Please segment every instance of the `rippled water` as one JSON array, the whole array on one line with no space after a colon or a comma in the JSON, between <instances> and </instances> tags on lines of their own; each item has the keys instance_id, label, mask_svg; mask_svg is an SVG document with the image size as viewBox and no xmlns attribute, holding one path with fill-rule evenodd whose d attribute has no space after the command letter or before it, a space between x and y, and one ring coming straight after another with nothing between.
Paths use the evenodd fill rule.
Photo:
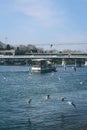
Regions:
<instances>
[{"instance_id":1,"label":"rippled water","mask_svg":"<svg viewBox=\"0 0 87 130\"><path fill-rule=\"evenodd\" d=\"M24 66L0 66L0 130L87 130L87 68L83 67L77 68L76 72L75 73L71 66L68 66L65 72L63 67L58 67L56 72L40 74L42 73L34 73L30 74L28 71L28 67ZM73 101L76 105L77 109L76 109L71 105L68 104L67 101ZM50 96L49 100L45 101L45 96L49 94ZM62 96L66 97L65 101L63 102L61 101L61 97L64 97ZM31 104L28 104L28 100L32 97L32 101Z\"/></svg>"}]
</instances>

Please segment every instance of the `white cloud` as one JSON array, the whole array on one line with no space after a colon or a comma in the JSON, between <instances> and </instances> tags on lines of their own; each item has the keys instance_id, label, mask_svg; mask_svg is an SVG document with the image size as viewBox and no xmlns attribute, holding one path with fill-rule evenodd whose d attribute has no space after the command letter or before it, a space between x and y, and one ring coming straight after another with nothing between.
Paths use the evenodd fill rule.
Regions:
<instances>
[{"instance_id":1,"label":"white cloud","mask_svg":"<svg viewBox=\"0 0 87 130\"><path fill-rule=\"evenodd\" d=\"M14 3L16 11L18 11L22 13L23 14L28 16L34 20L35 20L45 25L49 25L62 24L60 23L64 22L64 14L65 14L59 7L56 12L55 7L55 5L53 5L53 1L51 0L42 0L44 1L38 0L15 0L15 5Z\"/></svg>"}]
</instances>

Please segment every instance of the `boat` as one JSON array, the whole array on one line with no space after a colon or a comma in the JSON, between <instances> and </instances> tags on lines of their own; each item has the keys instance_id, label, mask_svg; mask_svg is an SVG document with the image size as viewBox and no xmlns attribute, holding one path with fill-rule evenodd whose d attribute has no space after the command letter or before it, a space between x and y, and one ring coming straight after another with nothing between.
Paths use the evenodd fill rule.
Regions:
<instances>
[{"instance_id":1,"label":"boat","mask_svg":"<svg viewBox=\"0 0 87 130\"><path fill-rule=\"evenodd\" d=\"M56 71L56 66L51 60L41 59L34 59L32 60L32 64L31 71L34 72L51 72Z\"/></svg>"}]
</instances>

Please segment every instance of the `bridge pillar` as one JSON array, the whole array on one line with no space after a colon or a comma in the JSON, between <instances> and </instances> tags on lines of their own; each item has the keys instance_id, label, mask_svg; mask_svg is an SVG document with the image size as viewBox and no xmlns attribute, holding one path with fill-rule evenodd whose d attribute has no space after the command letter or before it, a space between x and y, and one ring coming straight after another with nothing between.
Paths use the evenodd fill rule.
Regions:
<instances>
[{"instance_id":1,"label":"bridge pillar","mask_svg":"<svg viewBox=\"0 0 87 130\"><path fill-rule=\"evenodd\" d=\"M66 64L66 60L64 59L62 59L62 66L65 66Z\"/></svg>"},{"instance_id":2,"label":"bridge pillar","mask_svg":"<svg viewBox=\"0 0 87 130\"><path fill-rule=\"evenodd\" d=\"M87 66L87 59L85 59L85 66Z\"/></svg>"},{"instance_id":3,"label":"bridge pillar","mask_svg":"<svg viewBox=\"0 0 87 130\"><path fill-rule=\"evenodd\" d=\"M82 63L81 59L75 59L75 66L77 67L81 67Z\"/></svg>"}]
</instances>

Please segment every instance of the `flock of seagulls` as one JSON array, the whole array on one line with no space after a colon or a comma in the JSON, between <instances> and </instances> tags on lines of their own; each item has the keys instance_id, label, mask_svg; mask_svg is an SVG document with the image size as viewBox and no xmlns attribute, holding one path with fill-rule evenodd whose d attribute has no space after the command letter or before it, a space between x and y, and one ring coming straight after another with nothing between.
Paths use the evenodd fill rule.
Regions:
<instances>
[{"instance_id":1,"label":"flock of seagulls","mask_svg":"<svg viewBox=\"0 0 87 130\"><path fill-rule=\"evenodd\" d=\"M61 102L65 102L66 104L70 105L77 110L76 104L72 101L68 101L67 102L66 97L61 97L60 100ZM46 101L50 99L50 95L46 95L45 98ZM28 102L30 105L32 101L32 99L29 99Z\"/></svg>"},{"instance_id":2,"label":"flock of seagulls","mask_svg":"<svg viewBox=\"0 0 87 130\"><path fill-rule=\"evenodd\" d=\"M67 103L69 105L70 105L77 110L76 104L72 101L68 101L67 102L66 97L61 97L60 101ZM50 99L50 95L46 95L45 98L46 101ZM73 66L72 69L76 72L77 69L76 66ZM83 85L84 83L84 81L80 81L80 85ZM32 99L29 99L28 103L30 104L32 101ZM58 79L61 80L61 76L59 74ZM64 65L64 69L66 72L66 65ZM54 74L53 72L52 75ZM52 48L52 45L51 46Z\"/></svg>"},{"instance_id":3,"label":"flock of seagulls","mask_svg":"<svg viewBox=\"0 0 87 130\"><path fill-rule=\"evenodd\" d=\"M66 100L66 97L61 97L61 99L60 100L61 102L66 102L68 105L70 105L76 109L77 109L76 104L73 101L68 101ZM46 95L45 98L46 101L50 99L50 95ZM31 104L32 103L32 99L31 98L28 100L28 104ZM73 70L76 72L76 66L72 67ZM81 85L85 83L83 81L80 81L80 83ZM61 79L61 76L59 75L58 79L60 80ZM66 65L64 65L64 70L66 70ZM5 76L3 76L4 80L6 80L6 77ZM53 73L52 73L53 76ZM30 71L29 71L30 72ZM31 73L30 73L31 74Z\"/></svg>"},{"instance_id":4,"label":"flock of seagulls","mask_svg":"<svg viewBox=\"0 0 87 130\"><path fill-rule=\"evenodd\" d=\"M71 101L68 101L66 100L66 97L61 97L60 101L65 102L69 105L73 106L75 109L78 108L76 107L76 104ZM46 102L48 100L50 99L50 95L47 95L45 97ZM32 101L32 99L30 99L28 100L28 104L31 104ZM76 72L76 66L72 67L73 70ZM80 81L80 83L81 85L85 83L83 81ZM60 80L61 79L61 76L59 75L58 79ZM64 65L64 70L66 70L66 65ZM6 80L6 77L4 76L3 78ZM30 71L29 71L30 72ZM31 74L31 73L30 73ZM52 73L53 74L53 73Z\"/></svg>"}]
</instances>

